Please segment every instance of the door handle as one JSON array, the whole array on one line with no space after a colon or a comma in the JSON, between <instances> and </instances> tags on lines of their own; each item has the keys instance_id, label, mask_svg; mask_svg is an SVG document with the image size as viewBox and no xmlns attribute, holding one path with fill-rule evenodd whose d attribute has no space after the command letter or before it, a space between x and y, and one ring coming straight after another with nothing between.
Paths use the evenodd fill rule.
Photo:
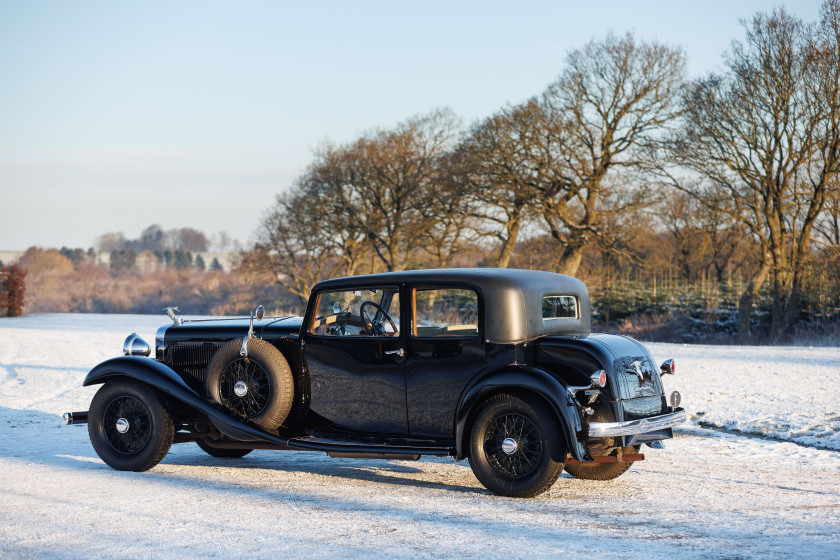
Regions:
<instances>
[{"instance_id":1,"label":"door handle","mask_svg":"<svg viewBox=\"0 0 840 560\"><path fill-rule=\"evenodd\" d=\"M399 349L395 350L385 351L384 353L387 355L398 356L396 357L402 358L405 356L405 352L404 348L400 347Z\"/></svg>"}]
</instances>

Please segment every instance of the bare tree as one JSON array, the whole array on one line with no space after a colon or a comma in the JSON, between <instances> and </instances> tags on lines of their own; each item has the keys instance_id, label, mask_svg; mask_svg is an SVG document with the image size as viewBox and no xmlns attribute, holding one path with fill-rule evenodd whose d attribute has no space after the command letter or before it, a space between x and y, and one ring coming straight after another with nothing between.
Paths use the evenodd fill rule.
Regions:
<instances>
[{"instance_id":1,"label":"bare tree","mask_svg":"<svg viewBox=\"0 0 840 560\"><path fill-rule=\"evenodd\" d=\"M321 238L320 244L331 250L343 263L341 274L354 275L359 272L359 268L371 255L366 233L358 219L357 195L352 184L348 184L343 169L345 155L342 149L328 145L316 154L316 160L298 182L296 187L300 196L314 202L309 207L310 211L315 212L320 219L314 226L320 234Z\"/></svg>"},{"instance_id":2,"label":"bare tree","mask_svg":"<svg viewBox=\"0 0 840 560\"><path fill-rule=\"evenodd\" d=\"M174 228L165 233L166 245L171 249L177 251L181 251L200 252L207 251L208 243L207 239L203 232L192 228ZM146 247L142 246L143 238L139 242L140 246L137 248L138 241L131 247L141 249L153 247ZM152 226L145 231L147 231L157 226Z\"/></svg>"},{"instance_id":3,"label":"bare tree","mask_svg":"<svg viewBox=\"0 0 840 560\"><path fill-rule=\"evenodd\" d=\"M476 227L480 235L499 241L499 251L494 260L495 266L506 268L509 264L523 227L533 212L539 192L537 183L540 179L540 158L534 155L535 147L545 133L546 126L544 111L535 98L517 106L507 107L472 127L469 135L460 143L453 157L457 173L469 200L469 211L477 221ZM552 142L554 137L547 137L547 141Z\"/></svg>"},{"instance_id":4,"label":"bare tree","mask_svg":"<svg viewBox=\"0 0 840 560\"><path fill-rule=\"evenodd\" d=\"M278 197L275 206L267 213L255 235L256 243L243 260L246 269L261 272L271 272L281 284L304 302L314 282L333 276L358 274L369 261L368 272L374 271L376 261L386 270L400 270L408 266L421 248L437 256L444 265L456 249L463 228L457 206L459 198L440 168L457 131L457 122L450 111L440 110L427 115L412 118L391 130L374 131L347 145L326 144L315 155L315 159L289 192Z\"/></svg>"},{"instance_id":5,"label":"bare tree","mask_svg":"<svg viewBox=\"0 0 840 560\"><path fill-rule=\"evenodd\" d=\"M348 221L354 231L362 232L376 257L388 271L401 270L409 266L413 255L421 248L420 240L440 222L435 214L427 211L441 184L440 163L452 147L458 131L458 119L448 110L436 110L427 115L416 116L400 124L393 130L379 130L365 135L349 145L327 147L311 170L327 190L322 195L341 204L340 212L349 212Z\"/></svg>"},{"instance_id":6,"label":"bare tree","mask_svg":"<svg viewBox=\"0 0 840 560\"><path fill-rule=\"evenodd\" d=\"M460 166L454 151L438 160L436 178L424 192L425 204L421 206L422 221L430 226L420 232L419 243L421 248L432 260L432 264L437 267L451 266L453 259L458 255L468 251L477 244L478 238L475 232L474 217L472 213L468 187L459 175Z\"/></svg>"},{"instance_id":7,"label":"bare tree","mask_svg":"<svg viewBox=\"0 0 840 560\"><path fill-rule=\"evenodd\" d=\"M318 206L318 200L304 193L288 192L278 196L275 205L267 212L255 234L255 246L243 256L242 267L246 272L269 273L282 285L299 298L300 303L305 304L312 286L320 280L332 277L342 261L335 254L333 245L324 239L324 216Z\"/></svg>"},{"instance_id":8,"label":"bare tree","mask_svg":"<svg viewBox=\"0 0 840 560\"><path fill-rule=\"evenodd\" d=\"M678 115L677 99L684 75L684 56L680 50L653 42L638 41L630 34L618 37L611 34L601 41L593 41L568 56L567 67L556 82L549 87L542 99L549 126L541 139L556 138L536 151L542 160L551 162L541 170L541 189L542 215L558 247L557 270L572 275L578 270L586 243L600 237L604 246L614 245L621 232L611 230L620 220L650 205L655 200L640 180L634 185L609 178L616 172L624 174L649 166L648 148L659 140L665 129Z\"/></svg>"},{"instance_id":9,"label":"bare tree","mask_svg":"<svg viewBox=\"0 0 840 560\"><path fill-rule=\"evenodd\" d=\"M750 310L757 290L769 275L773 294L771 336L780 339L794 320L799 307L805 264L811 244L812 229L823 208L840 160L840 5L837 0L824 1L819 24L805 25L782 8L756 15L747 27L745 42L735 41L725 60L727 72L692 82L684 98L686 117L683 133L676 145L677 162L700 174L728 198L733 216L761 243L763 260L741 300L741 334L748 334Z\"/></svg>"},{"instance_id":10,"label":"bare tree","mask_svg":"<svg viewBox=\"0 0 840 560\"><path fill-rule=\"evenodd\" d=\"M675 253L674 257L684 278L689 281L696 281L703 271L708 271L720 284L726 281L728 272L732 272L743 266L744 262L736 262L736 257L743 257L744 236L740 222L733 220L725 207L728 201L718 192L711 188L703 190L698 186L695 191L706 193L700 198L675 190L667 196L659 208L659 216L674 241Z\"/></svg>"},{"instance_id":11,"label":"bare tree","mask_svg":"<svg viewBox=\"0 0 840 560\"><path fill-rule=\"evenodd\" d=\"M139 251L148 250L162 252L171 247L168 247L167 235L160 225L156 224L153 224L142 231L136 247Z\"/></svg>"},{"instance_id":12,"label":"bare tree","mask_svg":"<svg viewBox=\"0 0 840 560\"><path fill-rule=\"evenodd\" d=\"M409 264L412 252L417 249L424 234L428 234L440 222L439 217L428 211L429 203L433 201L441 184L440 163L452 147L457 136L459 121L450 110L437 110L427 115L413 118L401 124L392 132L379 133L374 145L361 140L360 147L364 146L368 156L355 171L355 186L360 199L369 210L362 220L373 250L388 270L401 270Z\"/></svg>"}]
</instances>

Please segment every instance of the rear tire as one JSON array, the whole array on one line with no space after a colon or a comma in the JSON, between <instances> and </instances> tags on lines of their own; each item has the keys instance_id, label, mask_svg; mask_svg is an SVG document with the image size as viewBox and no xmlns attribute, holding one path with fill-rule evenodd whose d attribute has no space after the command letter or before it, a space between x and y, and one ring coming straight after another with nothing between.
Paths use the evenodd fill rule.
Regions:
<instances>
[{"instance_id":1,"label":"rear tire","mask_svg":"<svg viewBox=\"0 0 840 560\"><path fill-rule=\"evenodd\" d=\"M608 481L617 478L629 470L634 462L601 463L588 463L566 464L564 468L572 476L577 479L588 480ZM622 454L633 454L638 453L640 448L637 446L629 446L622 449Z\"/></svg>"},{"instance_id":2,"label":"rear tire","mask_svg":"<svg viewBox=\"0 0 840 560\"><path fill-rule=\"evenodd\" d=\"M206 440L197 440L196 443L201 449L213 457L222 458L240 458L250 453L254 449L236 449L216 447L214 446Z\"/></svg>"},{"instance_id":3,"label":"rear tire","mask_svg":"<svg viewBox=\"0 0 840 560\"><path fill-rule=\"evenodd\" d=\"M173 443L174 435L174 426L170 416L155 391L145 384L132 380L118 379L105 383L97 392L92 400L89 413L88 430L91 443L101 459L114 469L125 471L145 471L157 465L165 456Z\"/></svg>"},{"instance_id":4,"label":"rear tire","mask_svg":"<svg viewBox=\"0 0 840 560\"><path fill-rule=\"evenodd\" d=\"M524 399L514 395L500 394L491 397L483 403L475 414L470 433L470 465L477 479L490 491L503 496L526 498L538 495L548 490L562 473L565 458L567 453L558 422L553 413L535 399Z\"/></svg>"}]
</instances>

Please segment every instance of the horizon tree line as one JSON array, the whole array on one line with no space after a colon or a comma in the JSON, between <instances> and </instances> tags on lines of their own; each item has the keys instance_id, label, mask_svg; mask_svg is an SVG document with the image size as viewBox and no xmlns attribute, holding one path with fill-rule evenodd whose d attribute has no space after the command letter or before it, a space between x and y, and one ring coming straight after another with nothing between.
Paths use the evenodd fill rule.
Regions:
<instances>
[{"instance_id":1,"label":"horizon tree line","mask_svg":"<svg viewBox=\"0 0 840 560\"><path fill-rule=\"evenodd\" d=\"M643 267L640 239L663 232L673 237L677 266L702 256L718 282L734 270L748 280L740 299L740 333L747 336L757 291L768 284L773 295L771 336L778 340L798 317L807 268L820 251L839 251L840 229L840 0L823 0L817 22L803 22L782 8L756 14L745 26L745 36L724 53L724 71L687 80L682 49L636 38L632 33L606 36L569 52L559 76L543 92L519 104L508 106L465 128L449 108L409 118L392 128L372 130L347 143L327 143L317 150L309 167L266 213L242 262L247 269L267 273L303 300L314 283L326 277L428 266L440 267L474 263L502 267L511 266L519 247L541 238L540 266L574 276L594 254Z\"/></svg>"}]
</instances>

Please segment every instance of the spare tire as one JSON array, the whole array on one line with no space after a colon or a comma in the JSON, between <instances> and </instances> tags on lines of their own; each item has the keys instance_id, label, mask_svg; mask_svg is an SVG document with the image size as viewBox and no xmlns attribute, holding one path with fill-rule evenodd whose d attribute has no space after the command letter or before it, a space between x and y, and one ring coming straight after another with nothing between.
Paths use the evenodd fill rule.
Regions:
<instances>
[{"instance_id":1,"label":"spare tire","mask_svg":"<svg viewBox=\"0 0 840 560\"><path fill-rule=\"evenodd\" d=\"M208 397L242 419L250 421L266 431L276 430L288 416L293 403L294 383L291 370L287 361L280 351L269 343L261 339L254 338L247 342L248 357L244 359L240 354L242 339L232 340L217 351L207 366L205 384Z\"/></svg>"}]
</instances>

